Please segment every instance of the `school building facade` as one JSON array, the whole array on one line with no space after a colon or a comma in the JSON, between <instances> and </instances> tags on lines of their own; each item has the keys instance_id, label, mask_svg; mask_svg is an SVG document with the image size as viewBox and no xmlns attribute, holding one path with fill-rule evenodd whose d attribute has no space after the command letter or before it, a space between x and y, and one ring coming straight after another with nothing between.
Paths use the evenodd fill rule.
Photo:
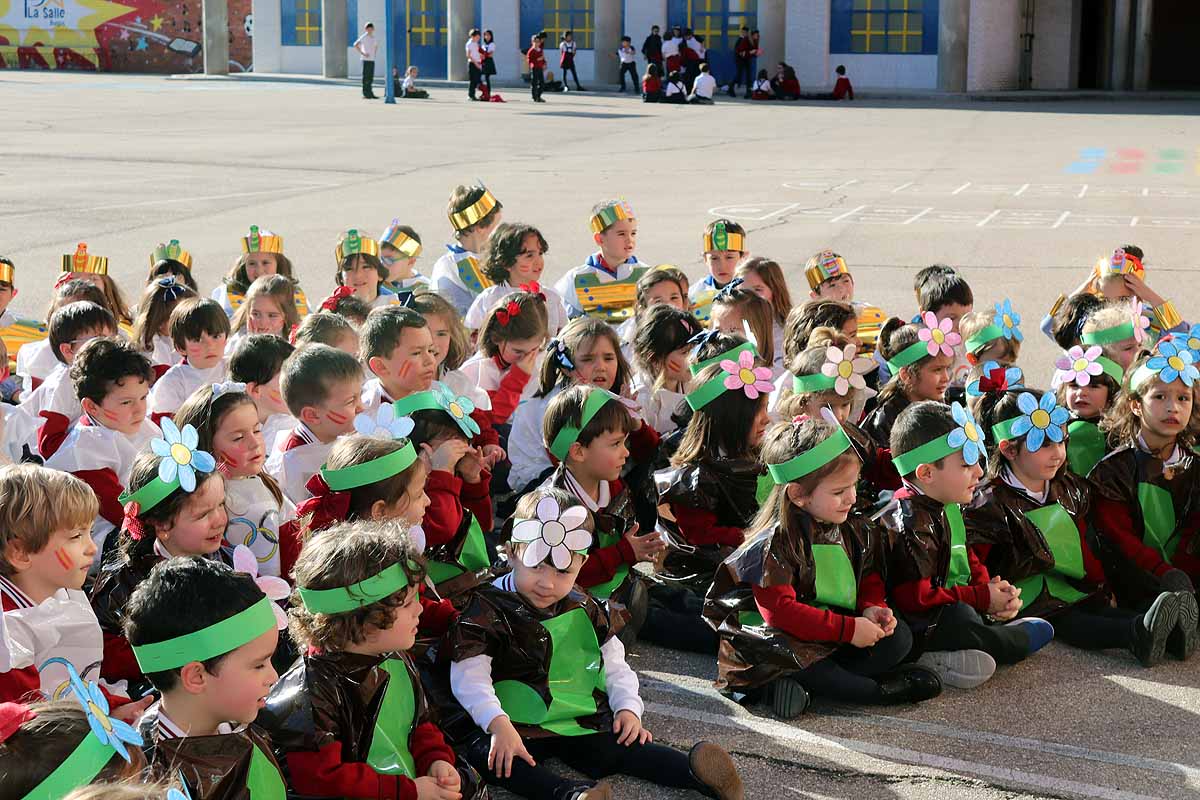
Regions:
<instances>
[{"instance_id":1,"label":"school building facade","mask_svg":"<svg viewBox=\"0 0 1200 800\"><path fill-rule=\"evenodd\" d=\"M385 0L253 0L253 63L255 73L304 73L340 77L361 75L360 60L351 47L365 20L373 21L382 44L389 26L396 32L392 53L394 66L416 65L424 78L467 79L464 47L470 28L492 29L496 43L495 60L500 80L516 80L524 68L521 52L534 32L546 30L549 69L558 72L556 49L562 31L573 30L578 44L576 67L584 83L616 84L619 64L616 51L621 35L629 35L639 53L638 72L645 70L640 48L652 25L689 27L703 38L714 74L722 84L734 76L733 49L743 25L760 30L763 53L756 65L772 74L780 60L794 66L805 93L826 90L834 83L834 68L844 64L856 88L979 91L1019 89L1142 89L1200 88L1200 60L1190 58L1189 46L1200 39L1200 3L1195 0L391 0L392 18L386 18ZM382 47L375 75L383 76Z\"/></svg>"}]
</instances>

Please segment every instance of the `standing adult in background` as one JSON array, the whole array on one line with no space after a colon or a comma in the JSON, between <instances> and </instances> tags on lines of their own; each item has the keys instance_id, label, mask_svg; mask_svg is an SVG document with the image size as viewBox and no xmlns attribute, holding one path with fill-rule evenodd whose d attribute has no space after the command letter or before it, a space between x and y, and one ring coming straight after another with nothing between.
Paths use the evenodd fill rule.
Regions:
<instances>
[{"instance_id":1,"label":"standing adult in background","mask_svg":"<svg viewBox=\"0 0 1200 800\"><path fill-rule=\"evenodd\" d=\"M468 92L470 100L476 100L476 92L482 80L482 71L483 53L480 40L481 36L480 30L472 28L469 33L469 37L465 47L466 57L468 61L469 75L469 88Z\"/></svg>"},{"instance_id":2,"label":"standing adult in background","mask_svg":"<svg viewBox=\"0 0 1200 800\"><path fill-rule=\"evenodd\" d=\"M759 42L760 34L758 30L749 31L746 25L741 27L741 36L735 46L735 54L736 74L734 80L729 84L728 93L731 97L736 96L736 86L742 83L746 86L746 98L751 97L755 72L756 58L763 53Z\"/></svg>"},{"instance_id":3,"label":"standing adult in background","mask_svg":"<svg viewBox=\"0 0 1200 800\"><path fill-rule=\"evenodd\" d=\"M362 94L364 99L376 99L373 90L375 59L378 48L378 43L374 35L374 26L372 22L367 22L364 26L364 32L354 43L353 47L360 54L362 69Z\"/></svg>"},{"instance_id":4,"label":"standing adult in background","mask_svg":"<svg viewBox=\"0 0 1200 800\"><path fill-rule=\"evenodd\" d=\"M559 47L560 53L560 69L564 86L566 88L568 71L574 79L578 91L584 91L579 80L575 65L575 57L577 49L577 45L573 38L573 31L567 30L562 35Z\"/></svg>"},{"instance_id":5,"label":"standing adult in background","mask_svg":"<svg viewBox=\"0 0 1200 800\"><path fill-rule=\"evenodd\" d=\"M654 25L651 29L651 33L645 39L641 51L648 64L654 64L658 66L660 74L663 66L663 40L660 34L660 29L658 25Z\"/></svg>"},{"instance_id":6,"label":"standing adult in background","mask_svg":"<svg viewBox=\"0 0 1200 800\"><path fill-rule=\"evenodd\" d=\"M480 46L482 58L482 74L483 80L486 85L489 97L492 89L491 76L497 74L494 58L495 46L493 32L489 29L483 32Z\"/></svg>"}]
</instances>

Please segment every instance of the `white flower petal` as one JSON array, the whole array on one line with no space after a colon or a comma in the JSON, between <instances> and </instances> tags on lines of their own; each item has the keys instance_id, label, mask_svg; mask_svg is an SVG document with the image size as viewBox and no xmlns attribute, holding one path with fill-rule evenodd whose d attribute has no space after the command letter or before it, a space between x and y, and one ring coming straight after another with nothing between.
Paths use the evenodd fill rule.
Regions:
<instances>
[{"instance_id":1,"label":"white flower petal","mask_svg":"<svg viewBox=\"0 0 1200 800\"><path fill-rule=\"evenodd\" d=\"M251 576L257 578L258 574L258 561L252 550L247 546L239 544L234 548L232 562L233 560L233 568L235 572L243 573Z\"/></svg>"},{"instance_id":2,"label":"white flower petal","mask_svg":"<svg viewBox=\"0 0 1200 800\"><path fill-rule=\"evenodd\" d=\"M567 509L560 515L559 520L568 531L570 531L580 528L586 521L588 517L588 510L582 505L578 505Z\"/></svg>"},{"instance_id":3,"label":"white flower petal","mask_svg":"<svg viewBox=\"0 0 1200 800\"><path fill-rule=\"evenodd\" d=\"M552 562L557 569L565 570L570 567L573 555L571 551L566 547L562 545L558 545L550 548L550 553Z\"/></svg>"},{"instance_id":4,"label":"white flower petal","mask_svg":"<svg viewBox=\"0 0 1200 800\"><path fill-rule=\"evenodd\" d=\"M543 561L549 553L550 548L539 536L536 540L532 541L527 547L523 554L522 561L526 567L535 567Z\"/></svg>"},{"instance_id":5,"label":"white flower petal","mask_svg":"<svg viewBox=\"0 0 1200 800\"><path fill-rule=\"evenodd\" d=\"M558 520L560 515L560 510L557 500L551 496L545 496L538 501L536 508L536 513L537 519L544 523L550 521Z\"/></svg>"},{"instance_id":6,"label":"white flower petal","mask_svg":"<svg viewBox=\"0 0 1200 800\"><path fill-rule=\"evenodd\" d=\"M536 520L522 520L514 524L511 536L514 541L523 542L532 542L541 538L541 521Z\"/></svg>"},{"instance_id":7,"label":"white flower petal","mask_svg":"<svg viewBox=\"0 0 1200 800\"><path fill-rule=\"evenodd\" d=\"M564 544L570 551L581 552L589 549L592 543L592 536L588 531L581 529L575 529L567 532L564 542Z\"/></svg>"}]
</instances>

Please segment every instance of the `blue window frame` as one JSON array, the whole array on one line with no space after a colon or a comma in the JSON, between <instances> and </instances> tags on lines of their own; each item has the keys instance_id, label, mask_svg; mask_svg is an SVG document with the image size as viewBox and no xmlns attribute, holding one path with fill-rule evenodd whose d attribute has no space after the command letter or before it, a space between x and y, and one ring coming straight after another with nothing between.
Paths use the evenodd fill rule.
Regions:
<instances>
[{"instance_id":1,"label":"blue window frame","mask_svg":"<svg viewBox=\"0 0 1200 800\"><path fill-rule=\"evenodd\" d=\"M285 46L320 46L322 42L321 0L281 0L281 43Z\"/></svg>"},{"instance_id":2,"label":"blue window frame","mask_svg":"<svg viewBox=\"0 0 1200 800\"><path fill-rule=\"evenodd\" d=\"M899 54L928 55L938 53L938 0L832 0L830 38L830 52L860 54Z\"/></svg>"},{"instance_id":3,"label":"blue window frame","mask_svg":"<svg viewBox=\"0 0 1200 800\"><path fill-rule=\"evenodd\" d=\"M547 32L546 51L557 50L563 31L571 30L578 50L594 49L595 7L594 0L521 0L520 9L521 36L520 49L528 47L531 35L542 30Z\"/></svg>"}]
</instances>

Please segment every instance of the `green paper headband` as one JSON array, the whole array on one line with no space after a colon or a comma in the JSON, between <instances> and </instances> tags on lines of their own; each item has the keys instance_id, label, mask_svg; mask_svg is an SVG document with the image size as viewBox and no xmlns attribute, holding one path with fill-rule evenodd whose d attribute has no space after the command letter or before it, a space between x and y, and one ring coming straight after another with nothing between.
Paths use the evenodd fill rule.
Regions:
<instances>
[{"instance_id":1,"label":"green paper headband","mask_svg":"<svg viewBox=\"0 0 1200 800\"><path fill-rule=\"evenodd\" d=\"M150 482L131 494L123 492L118 498L118 502L123 506L131 502L138 503L141 512L147 511L160 503L173 492L181 487L178 478L168 482L163 481L156 475Z\"/></svg>"},{"instance_id":2,"label":"green paper headband","mask_svg":"<svg viewBox=\"0 0 1200 800\"><path fill-rule=\"evenodd\" d=\"M783 463L768 465L767 470L776 485L782 485L806 476L828 464L852 446L845 430L838 426L832 435L811 449Z\"/></svg>"},{"instance_id":3,"label":"green paper headband","mask_svg":"<svg viewBox=\"0 0 1200 800\"><path fill-rule=\"evenodd\" d=\"M89 730L80 744L62 763L23 798L23 800L56 800L65 796L74 790L92 782L117 753L111 744L99 738Z\"/></svg>"},{"instance_id":4,"label":"green paper headband","mask_svg":"<svg viewBox=\"0 0 1200 800\"><path fill-rule=\"evenodd\" d=\"M1106 374L1119 384L1121 383L1124 377L1124 371L1118 363L1102 355L1096 357L1096 363L1099 363L1102 367L1104 374Z\"/></svg>"},{"instance_id":5,"label":"green paper headband","mask_svg":"<svg viewBox=\"0 0 1200 800\"><path fill-rule=\"evenodd\" d=\"M757 358L759 355L753 342L746 342L728 351L719 354L689 367L691 375L695 376L706 367L717 364L726 359L732 360L736 360L740 353L745 351L749 351Z\"/></svg>"},{"instance_id":6,"label":"green paper headband","mask_svg":"<svg viewBox=\"0 0 1200 800\"><path fill-rule=\"evenodd\" d=\"M687 403L694 411L698 411L728 390L725 385L726 373L722 372L686 395L685 398Z\"/></svg>"},{"instance_id":7,"label":"green paper headband","mask_svg":"<svg viewBox=\"0 0 1200 800\"><path fill-rule=\"evenodd\" d=\"M404 564L397 562L368 578L348 586L321 590L299 588L298 593L306 609L311 613L334 614L350 612L379 601L394 594L410 584ZM412 561L408 561L407 569L416 572L420 570L420 566Z\"/></svg>"},{"instance_id":8,"label":"green paper headband","mask_svg":"<svg viewBox=\"0 0 1200 800\"><path fill-rule=\"evenodd\" d=\"M924 341L917 341L900 352L892 359L887 361L888 367L892 375L897 375L902 368L913 364L925 357L929 355L929 343Z\"/></svg>"},{"instance_id":9,"label":"green paper headband","mask_svg":"<svg viewBox=\"0 0 1200 800\"><path fill-rule=\"evenodd\" d=\"M202 662L231 652L270 630L276 630L277 622L271 600L265 596L255 604L234 615L200 630L160 642L132 647L139 666L144 673L150 674L178 668L193 662Z\"/></svg>"},{"instance_id":10,"label":"green paper headband","mask_svg":"<svg viewBox=\"0 0 1200 800\"><path fill-rule=\"evenodd\" d=\"M577 441L582 430L609 401L615 399L615 395L603 389L592 387L584 403L579 426L577 427L567 425L559 430L550 447L550 452L560 461L565 461L570 446Z\"/></svg>"},{"instance_id":11,"label":"green paper headband","mask_svg":"<svg viewBox=\"0 0 1200 800\"><path fill-rule=\"evenodd\" d=\"M802 376L793 376L793 393L800 394L818 392L834 389L836 382L836 377L825 376L822 372L810 375Z\"/></svg>"},{"instance_id":12,"label":"green paper headband","mask_svg":"<svg viewBox=\"0 0 1200 800\"><path fill-rule=\"evenodd\" d=\"M411 441L407 441L403 447L396 451L367 462L336 470L329 470L322 466L320 473L325 482L333 492L343 491L367 485L391 478L411 466L417 459L417 454Z\"/></svg>"},{"instance_id":13,"label":"green paper headband","mask_svg":"<svg viewBox=\"0 0 1200 800\"><path fill-rule=\"evenodd\" d=\"M957 447L948 444L949 434L947 434L924 444L898 457L893 457L893 465L901 476L906 476L914 471L922 464L932 464L961 449L961 446Z\"/></svg>"},{"instance_id":14,"label":"green paper headband","mask_svg":"<svg viewBox=\"0 0 1200 800\"><path fill-rule=\"evenodd\" d=\"M972 353L976 350L993 341L1001 338L1005 338L1003 329L999 326L994 324L990 324L971 337L967 339L965 347L968 353Z\"/></svg>"},{"instance_id":15,"label":"green paper headband","mask_svg":"<svg viewBox=\"0 0 1200 800\"><path fill-rule=\"evenodd\" d=\"M1105 345L1133 338L1135 334L1132 321L1128 321L1117 326L1088 333L1083 333L1080 338L1081 342L1088 345Z\"/></svg>"}]
</instances>

